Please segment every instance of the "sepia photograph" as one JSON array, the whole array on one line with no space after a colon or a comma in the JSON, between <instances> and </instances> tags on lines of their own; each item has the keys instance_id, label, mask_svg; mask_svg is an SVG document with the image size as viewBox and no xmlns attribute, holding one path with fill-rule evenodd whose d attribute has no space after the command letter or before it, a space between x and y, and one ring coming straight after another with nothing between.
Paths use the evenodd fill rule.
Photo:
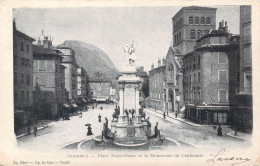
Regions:
<instances>
[{"instance_id":1,"label":"sepia photograph","mask_svg":"<svg viewBox=\"0 0 260 166\"><path fill-rule=\"evenodd\" d=\"M12 7L12 48L12 89L12 117L13 133L15 137L15 148L22 153L39 154L63 155L67 160L52 159L48 161L11 159L10 165L84 165L85 161L73 163L70 159L114 159L112 158L131 160L135 158L168 160L168 163L173 163L175 159L182 160L181 165L193 165L188 160L203 158L200 165L218 164L223 165L251 165L255 163L249 156L242 153L238 156L229 154L228 151L241 151L253 148L254 119L253 98L252 51L252 30L253 20L251 4L233 5L195 5L150 6L113 6L53 7Z\"/></svg>"}]
</instances>

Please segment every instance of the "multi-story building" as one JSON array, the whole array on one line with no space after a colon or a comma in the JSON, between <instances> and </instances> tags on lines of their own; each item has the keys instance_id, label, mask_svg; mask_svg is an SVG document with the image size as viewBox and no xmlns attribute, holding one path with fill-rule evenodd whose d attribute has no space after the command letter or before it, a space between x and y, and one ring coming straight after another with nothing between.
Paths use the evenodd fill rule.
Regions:
<instances>
[{"instance_id":1,"label":"multi-story building","mask_svg":"<svg viewBox=\"0 0 260 166\"><path fill-rule=\"evenodd\" d=\"M141 106L145 106L146 100L146 99L149 95L149 77L147 72L143 70L145 69L143 68L145 67L141 66L139 67L138 67L136 72L136 76L140 77L141 82L139 90L139 105Z\"/></svg>"},{"instance_id":2,"label":"multi-story building","mask_svg":"<svg viewBox=\"0 0 260 166\"><path fill-rule=\"evenodd\" d=\"M240 59L238 59L240 66L239 64L240 70L236 73L241 76L237 78L240 83L239 86L239 92L236 97L235 101L234 101L236 104L233 110L234 114L234 125L239 126L239 129L242 130L246 131L247 130L251 131L251 130L253 126L253 121L252 98L252 45L251 40L252 42L251 35L251 6L241 6L240 9Z\"/></svg>"},{"instance_id":3,"label":"multi-story building","mask_svg":"<svg viewBox=\"0 0 260 166\"><path fill-rule=\"evenodd\" d=\"M93 101L102 102L109 101L110 99L110 92L111 82L110 80L105 78L101 73L97 72L90 80L89 78L89 95L88 95Z\"/></svg>"},{"instance_id":4,"label":"multi-story building","mask_svg":"<svg viewBox=\"0 0 260 166\"><path fill-rule=\"evenodd\" d=\"M236 81L235 74L229 74L234 72L237 68L230 68L230 60L237 60L239 47L238 42L229 42L231 38L231 34L228 31L227 22L224 27L224 21L221 22L218 30L212 30L197 40L196 48L183 56L183 71L184 75L183 78L184 100L186 104L186 117L187 119L197 123L212 124L228 124L231 117L229 104L230 90L230 83Z\"/></svg>"},{"instance_id":5,"label":"multi-story building","mask_svg":"<svg viewBox=\"0 0 260 166\"><path fill-rule=\"evenodd\" d=\"M57 115L59 110L61 111L62 106L65 101L65 97L64 78L64 68L61 64L62 59L62 55L60 51L52 47L51 43L46 36L43 41L43 45L40 45L41 41L38 41L38 45L33 45L33 58L34 62L33 73L33 84L35 92L35 103L36 103L38 118L45 118L50 119ZM39 103L42 106L38 106Z\"/></svg>"},{"instance_id":6,"label":"multi-story building","mask_svg":"<svg viewBox=\"0 0 260 166\"><path fill-rule=\"evenodd\" d=\"M60 45L56 48L59 50L63 53L62 57L63 57L62 61L62 65L66 67L65 70L65 87L69 95L69 99L72 100L77 100L78 96L77 89L77 65L75 57L75 51L70 48L66 46Z\"/></svg>"},{"instance_id":7,"label":"multi-story building","mask_svg":"<svg viewBox=\"0 0 260 166\"><path fill-rule=\"evenodd\" d=\"M84 98L87 97L87 74L84 68L82 67L78 67L77 70L77 91L78 97Z\"/></svg>"},{"instance_id":8,"label":"multi-story building","mask_svg":"<svg viewBox=\"0 0 260 166\"><path fill-rule=\"evenodd\" d=\"M32 42L36 40L27 35L17 30L16 28L15 21L13 24L13 58L14 92L14 123L15 131L20 127L23 125L27 124L28 120L28 117L31 115L33 107L33 86L32 82L33 74L33 59Z\"/></svg>"},{"instance_id":9,"label":"multi-story building","mask_svg":"<svg viewBox=\"0 0 260 166\"><path fill-rule=\"evenodd\" d=\"M184 103L183 102L183 86L182 82L183 82L182 62L182 54L178 49L178 48L170 46L166 57L166 68L165 72L166 78L166 109L168 114L169 110L171 112L175 112L175 114L178 114Z\"/></svg>"},{"instance_id":10,"label":"multi-story building","mask_svg":"<svg viewBox=\"0 0 260 166\"><path fill-rule=\"evenodd\" d=\"M160 58L159 60L158 58L158 67L156 68L154 68L154 64L152 64L151 69L149 72L149 96L147 100L148 108L151 108L157 110L165 111L166 97L166 79L165 75L166 65L165 59L162 60L163 61L162 63Z\"/></svg>"},{"instance_id":11,"label":"multi-story building","mask_svg":"<svg viewBox=\"0 0 260 166\"><path fill-rule=\"evenodd\" d=\"M194 47L196 44L196 40L200 38L202 33L208 33L211 29L215 29L216 27L216 8L215 8L191 6L189 7L184 7L176 13L174 17L172 18L173 28L173 47L177 47L183 54L185 54L194 49Z\"/></svg>"}]
</instances>

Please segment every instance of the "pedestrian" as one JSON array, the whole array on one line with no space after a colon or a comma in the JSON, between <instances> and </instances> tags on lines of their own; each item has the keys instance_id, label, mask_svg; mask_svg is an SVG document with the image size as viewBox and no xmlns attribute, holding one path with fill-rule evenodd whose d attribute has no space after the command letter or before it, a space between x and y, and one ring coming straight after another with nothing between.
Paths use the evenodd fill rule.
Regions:
<instances>
[{"instance_id":1,"label":"pedestrian","mask_svg":"<svg viewBox=\"0 0 260 166\"><path fill-rule=\"evenodd\" d=\"M34 130L34 134L36 138L37 135L37 127L35 125Z\"/></svg>"},{"instance_id":2,"label":"pedestrian","mask_svg":"<svg viewBox=\"0 0 260 166\"><path fill-rule=\"evenodd\" d=\"M164 111L163 116L163 118L166 119L166 115Z\"/></svg>"},{"instance_id":3,"label":"pedestrian","mask_svg":"<svg viewBox=\"0 0 260 166\"><path fill-rule=\"evenodd\" d=\"M87 136L92 135L93 135L91 125L88 125L88 129Z\"/></svg>"},{"instance_id":4,"label":"pedestrian","mask_svg":"<svg viewBox=\"0 0 260 166\"><path fill-rule=\"evenodd\" d=\"M103 107L101 105L100 109L103 110Z\"/></svg>"},{"instance_id":5,"label":"pedestrian","mask_svg":"<svg viewBox=\"0 0 260 166\"><path fill-rule=\"evenodd\" d=\"M132 111L132 119L134 116L135 110L133 108Z\"/></svg>"},{"instance_id":6,"label":"pedestrian","mask_svg":"<svg viewBox=\"0 0 260 166\"><path fill-rule=\"evenodd\" d=\"M101 121L101 115L99 113L98 120L100 123Z\"/></svg>"},{"instance_id":7,"label":"pedestrian","mask_svg":"<svg viewBox=\"0 0 260 166\"><path fill-rule=\"evenodd\" d=\"M220 136L223 136L222 131L222 129L220 125L219 126L217 130L218 134L216 135Z\"/></svg>"},{"instance_id":8,"label":"pedestrian","mask_svg":"<svg viewBox=\"0 0 260 166\"><path fill-rule=\"evenodd\" d=\"M94 105L92 107L94 110Z\"/></svg>"},{"instance_id":9,"label":"pedestrian","mask_svg":"<svg viewBox=\"0 0 260 166\"><path fill-rule=\"evenodd\" d=\"M30 135L31 135L31 132L30 125L28 125L28 129L27 134Z\"/></svg>"},{"instance_id":10,"label":"pedestrian","mask_svg":"<svg viewBox=\"0 0 260 166\"><path fill-rule=\"evenodd\" d=\"M80 111L80 115L79 118L82 118L82 111Z\"/></svg>"}]
</instances>

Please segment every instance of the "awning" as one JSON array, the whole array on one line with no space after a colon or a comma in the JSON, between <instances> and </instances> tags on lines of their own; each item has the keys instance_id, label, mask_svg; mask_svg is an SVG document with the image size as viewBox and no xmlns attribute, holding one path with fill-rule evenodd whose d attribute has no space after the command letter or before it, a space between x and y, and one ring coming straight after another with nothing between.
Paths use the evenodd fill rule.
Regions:
<instances>
[{"instance_id":1,"label":"awning","mask_svg":"<svg viewBox=\"0 0 260 166\"><path fill-rule=\"evenodd\" d=\"M72 104L73 107L77 108L78 106L76 104Z\"/></svg>"},{"instance_id":2,"label":"awning","mask_svg":"<svg viewBox=\"0 0 260 166\"><path fill-rule=\"evenodd\" d=\"M216 111L229 111L230 109L230 107L228 106L201 106L187 105L189 108L198 109L196 110L201 110Z\"/></svg>"},{"instance_id":3,"label":"awning","mask_svg":"<svg viewBox=\"0 0 260 166\"><path fill-rule=\"evenodd\" d=\"M65 103L64 105L63 103L63 106L68 108L69 106L69 105Z\"/></svg>"}]
</instances>

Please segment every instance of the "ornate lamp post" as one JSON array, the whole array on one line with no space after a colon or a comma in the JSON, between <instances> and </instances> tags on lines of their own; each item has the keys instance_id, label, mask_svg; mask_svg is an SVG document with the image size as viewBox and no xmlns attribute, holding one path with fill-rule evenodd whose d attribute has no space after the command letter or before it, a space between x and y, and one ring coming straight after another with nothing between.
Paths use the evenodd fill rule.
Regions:
<instances>
[{"instance_id":1,"label":"ornate lamp post","mask_svg":"<svg viewBox=\"0 0 260 166\"><path fill-rule=\"evenodd\" d=\"M176 112L175 116L177 119L177 115L179 114L180 107L179 109L180 103L180 97L178 93L176 96L176 100L178 104L178 108Z\"/></svg>"}]
</instances>

